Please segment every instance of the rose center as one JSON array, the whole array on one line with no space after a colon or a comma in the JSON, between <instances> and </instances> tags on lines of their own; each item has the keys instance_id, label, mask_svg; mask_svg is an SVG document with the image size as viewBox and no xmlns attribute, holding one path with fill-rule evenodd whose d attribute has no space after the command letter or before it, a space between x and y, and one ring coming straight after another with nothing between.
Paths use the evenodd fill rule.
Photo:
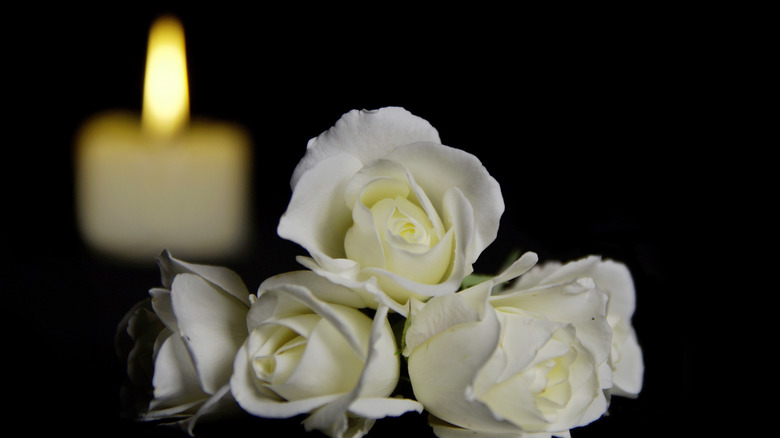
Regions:
<instances>
[{"instance_id":1,"label":"rose center","mask_svg":"<svg viewBox=\"0 0 780 438\"><path fill-rule=\"evenodd\" d=\"M553 415L559 409L565 406L571 397L571 386L569 382L569 364L573 361L576 354L573 350L566 354L546 361L529 370L534 376L530 389L534 393L537 407L543 414Z\"/></svg>"},{"instance_id":2,"label":"rose center","mask_svg":"<svg viewBox=\"0 0 780 438\"><path fill-rule=\"evenodd\" d=\"M429 219L424 211L417 205L402 197L385 199L375 204L371 210L380 232L380 237L384 241L383 245L388 245L414 253L422 253L427 251L438 242L438 238ZM381 231L383 221L386 232Z\"/></svg>"},{"instance_id":3,"label":"rose center","mask_svg":"<svg viewBox=\"0 0 780 438\"><path fill-rule=\"evenodd\" d=\"M255 376L260 383L273 385L278 384L283 384L294 370L296 365L300 360L306 346L306 339L296 334L293 331L286 328L278 328L275 333L255 356L252 361L252 366Z\"/></svg>"},{"instance_id":4,"label":"rose center","mask_svg":"<svg viewBox=\"0 0 780 438\"><path fill-rule=\"evenodd\" d=\"M352 210L352 225L346 231L343 242L345 258L355 261L364 268L379 268L419 283L434 284L442 281L453 261L454 233L446 228L434 206L410 180L405 180L398 172L400 167L385 161L378 161L368 170L358 174L351 179L345 192L345 198L348 208ZM402 299L408 292L386 280L382 287L391 295L391 290L397 290ZM386 170L389 176L378 175Z\"/></svg>"},{"instance_id":5,"label":"rose center","mask_svg":"<svg viewBox=\"0 0 780 438\"><path fill-rule=\"evenodd\" d=\"M395 212L388 222L388 229L392 235L399 237L409 243L430 246L430 236L426 229L417 221L404 215L397 210Z\"/></svg>"}]
</instances>

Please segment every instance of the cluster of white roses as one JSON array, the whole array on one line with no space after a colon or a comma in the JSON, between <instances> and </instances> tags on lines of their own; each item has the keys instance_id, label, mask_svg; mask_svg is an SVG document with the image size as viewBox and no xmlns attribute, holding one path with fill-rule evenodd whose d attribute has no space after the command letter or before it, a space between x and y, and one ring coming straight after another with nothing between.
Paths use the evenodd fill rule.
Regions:
<instances>
[{"instance_id":1,"label":"cluster of white roses","mask_svg":"<svg viewBox=\"0 0 780 438\"><path fill-rule=\"evenodd\" d=\"M379 418L426 410L437 437L569 437L569 429L590 423L605 414L611 395L636 396L642 386L643 360L631 322L635 301L633 279L624 264L592 256L565 264L553 262L538 266L536 253L526 252L500 274L469 287L462 286L479 255L496 237L504 205L499 185L473 155L441 144L436 130L426 121L400 108L391 107L373 111L351 111L330 129L312 140L292 176L292 199L277 228L280 236L302 245L311 256L297 259L307 269L278 275L265 280L252 295L237 274L226 268L185 263L165 252L158 258L164 286L150 290L151 299L130 310L118 333L134 342L128 357L128 375L137 382L151 382L150 403L142 405L142 418L174 420L192 430L199 417L236 405L248 413L265 418L288 418L305 415L304 426L332 437L362 437ZM405 360L414 400L393 395L399 380L401 360ZM400 321L404 331L393 330L391 321Z\"/></svg>"}]
</instances>

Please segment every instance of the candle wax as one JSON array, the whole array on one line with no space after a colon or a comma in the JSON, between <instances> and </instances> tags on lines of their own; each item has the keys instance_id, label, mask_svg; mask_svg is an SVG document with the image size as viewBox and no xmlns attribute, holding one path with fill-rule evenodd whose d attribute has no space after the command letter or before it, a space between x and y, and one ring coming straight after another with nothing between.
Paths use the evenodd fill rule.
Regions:
<instances>
[{"instance_id":1,"label":"candle wax","mask_svg":"<svg viewBox=\"0 0 780 438\"><path fill-rule=\"evenodd\" d=\"M243 249L249 237L251 158L250 142L247 133L237 126L221 122L194 120L184 129L169 137L155 137L143 132L139 116L130 113L115 112L97 116L84 125L77 138L75 161L77 218L82 236L88 245L101 252L127 259L151 259L163 249L169 249L175 254L188 257L211 257L228 256Z\"/></svg>"}]
</instances>

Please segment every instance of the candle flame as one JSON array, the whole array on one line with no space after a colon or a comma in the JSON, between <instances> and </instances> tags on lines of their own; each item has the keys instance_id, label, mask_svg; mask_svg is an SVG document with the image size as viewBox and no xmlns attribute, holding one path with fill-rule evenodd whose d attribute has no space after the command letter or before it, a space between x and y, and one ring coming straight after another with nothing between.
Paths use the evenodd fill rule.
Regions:
<instances>
[{"instance_id":1,"label":"candle flame","mask_svg":"<svg viewBox=\"0 0 780 438\"><path fill-rule=\"evenodd\" d=\"M178 131L188 122L189 114L189 103L185 45L183 27L177 18L166 16L157 19L152 26L149 36L144 88L142 116L142 123L144 130L157 135L170 135Z\"/></svg>"}]
</instances>

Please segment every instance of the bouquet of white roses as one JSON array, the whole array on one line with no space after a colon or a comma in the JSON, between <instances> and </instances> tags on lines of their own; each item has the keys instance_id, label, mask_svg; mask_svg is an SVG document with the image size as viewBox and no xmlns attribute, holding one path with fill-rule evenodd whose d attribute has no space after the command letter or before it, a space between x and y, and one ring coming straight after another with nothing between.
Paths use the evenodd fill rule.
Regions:
<instances>
[{"instance_id":1,"label":"bouquet of white roses","mask_svg":"<svg viewBox=\"0 0 780 438\"><path fill-rule=\"evenodd\" d=\"M165 421L185 427L191 434L200 417L237 408L264 419L304 416L303 427L334 437L363 437L378 419L427 410L431 427L438 437L568 437L570 429L588 424L605 414L612 395L635 397L642 387L643 359L631 322L635 304L634 282L625 264L592 256L571 262L538 264L536 253L526 251L495 276L475 276L471 267L496 236L504 205L499 184L474 155L441 144L436 128L402 108L390 107L374 111L349 111L329 130L311 140L292 176L292 199L278 226L278 235L302 246L309 256L297 258L304 269L267 278L253 295L236 273L226 268L186 263L165 252L158 258L163 286L150 290L150 298L130 310L120 326L117 339L127 343L128 377L140 388L148 389L139 400L140 419ZM409 380L414 395L405 397L395 394L400 377Z\"/></svg>"}]
</instances>

